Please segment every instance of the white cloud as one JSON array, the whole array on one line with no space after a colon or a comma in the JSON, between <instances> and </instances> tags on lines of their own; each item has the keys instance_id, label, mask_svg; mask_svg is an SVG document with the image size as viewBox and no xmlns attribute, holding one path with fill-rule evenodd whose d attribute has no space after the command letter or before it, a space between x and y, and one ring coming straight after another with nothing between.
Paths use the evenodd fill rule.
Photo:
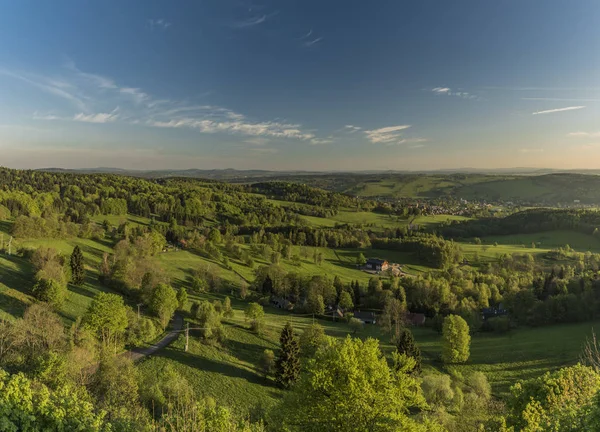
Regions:
<instances>
[{"instance_id":1,"label":"white cloud","mask_svg":"<svg viewBox=\"0 0 600 432\"><path fill-rule=\"evenodd\" d=\"M587 138L600 138L600 132L573 132L566 135L570 137Z\"/></svg>"},{"instance_id":2,"label":"white cloud","mask_svg":"<svg viewBox=\"0 0 600 432\"><path fill-rule=\"evenodd\" d=\"M310 141L311 144L316 145L320 145L329 144L334 142L334 140L332 136L329 137L325 139L316 138L312 138Z\"/></svg>"},{"instance_id":3,"label":"white cloud","mask_svg":"<svg viewBox=\"0 0 600 432\"><path fill-rule=\"evenodd\" d=\"M118 85L114 80L100 75L84 72L78 69L72 61L64 65L68 74L58 79L44 79L44 87L51 86L52 90L61 96L65 89L78 96L86 104L74 104L78 108L74 112L54 110L45 114L34 113L34 119L41 120L75 121L93 123L102 123L121 122L167 128L189 128L204 133L224 133L249 137L278 138L299 140L312 144L324 144L330 142L331 138L318 137L314 132L304 129L301 125L283 120L269 121L251 119L245 115L223 107L212 105L190 104L184 101L174 101L163 99L156 99L138 87ZM31 83L37 86L38 80ZM116 105L120 108L111 111Z\"/></svg>"},{"instance_id":4,"label":"white cloud","mask_svg":"<svg viewBox=\"0 0 600 432\"><path fill-rule=\"evenodd\" d=\"M360 130L363 128L353 125L345 125L344 128L350 131L355 132Z\"/></svg>"},{"instance_id":5,"label":"white cloud","mask_svg":"<svg viewBox=\"0 0 600 432\"><path fill-rule=\"evenodd\" d=\"M560 108L533 112L532 115L548 114L553 113L583 109L587 107L585 106L572 106L570 107Z\"/></svg>"},{"instance_id":6,"label":"white cloud","mask_svg":"<svg viewBox=\"0 0 600 432\"><path fill-rule=\"evenodd\" d=\"M312 40L308 41L307 40L304 44L305 47L310 47L320 42L324 39L323 37L319 37Z\"/></svg>"},{"instance_id":7,"label":"white cloud","mask_svg":"<svg viewBox=\"0 0 600 432\"><path fill-rule=\"evenodd\" d=\"M148 22L152 30L156 29L165 30L169 28L169 27L173 24L163 19L149 19Z\"/></svg>"},{"instance_id":8,"label":"white cloud","mask_svg":"<svg viewBox=\"0 0 600 432\"><path fill-rule=\"evenodd\" d=\"M540 148L523 148L519 149L519 152L524 153L540 153L544 152L544 149Z\"/></svg>"},{"instance_id":9,"label":"white cloud","mask_svg":"<svg viewBox=\"0 0 600 432\"><path fill-rule=\"evenodd\" d=\"M395 126L386 127L372 130L365 130L364 132L368 140L373 143L377 143L394 144L401 140L401 131L410 128L410 125L399 125Z\"/></svg>"},{"instance_id":10,"label":"white cloud","mask_svg":"<svg viewBox=\"0 0 600 432\"><path fill-rule=\"evenodd\" d=\"M264 23L268 18L267 14L259 16L252 17L246 20L240 21L233 24L233 27L240 28L246 28L255 26Z\"/></svg>"},{"instance_id":11,"label":"white cloud","mask_svg":"<svg viewBox=\"0 0 600 432\"><path fill-rule=\"evenodd\" d=\"M118 115L114 113L101 113L91 114L87 115L82 113L76 114L73 118L74 121L94 123L107 123L116 121L118 119Z\"/></svg>"},{"instance_id":12,"label":"white cloud","mask_svg":"<svg viewBox=\"0 0 600 432\"><path fill-rule=\"evenodd\" d=\"M477 99L477 96L471 94L467 92L461 91L454 91L450 88L446 87L436 87L430 90L437 95L443 95L452 96L464 99Z\"/></svg>"},{"instance_id":13,"label":"white cloud","mask_svg":"<svg viewBox=\"0 0 600 432\"><path fill-rule=\"evenodd\" d=\"M265 138L255 137L257 138L252 138L245 140L245 144L246 143L258 146L262 146L267 145L270 141L269 139Z\"/></svg>"},{"instance_id":14,"label":"white cloud","mask_svg":"<svg viewBox=\"0 0 600 432\"><path fill-rule=\"evenodd\" d=\"M425 147L425 145L423 144L417 144L409 146L409 148L413 149L417 149Z\"/></svg>"}]
</instances>

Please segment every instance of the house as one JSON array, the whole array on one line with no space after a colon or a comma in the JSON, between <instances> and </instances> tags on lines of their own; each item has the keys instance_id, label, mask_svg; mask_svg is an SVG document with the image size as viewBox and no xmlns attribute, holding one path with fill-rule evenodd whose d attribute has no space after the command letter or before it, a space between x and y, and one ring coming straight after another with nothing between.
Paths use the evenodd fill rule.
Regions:
<instances>
[{"instance_id":1,"label":"house","mask_svg":"<svg viewBox=\"0 0 600 432\"><path fill-rule=\"evenodd\" d=\"M282 309L289 310L293 310L294 308L294 304L286 299L282 297L274 297L271 299L271 303L276 307Z\"/></svg>"},{"instance_id":2,"label":"house","mask_svg":"<svg viewBox=\"0 0 600 432\"><path fill-rule=\"evenodd\" d=\"M415 326L420 326L424 325L426 320L426 316L424 314L420 313L407 313L405 316L405 321L409 324Z\"/></svg>"},{"instance_id":3,"label":"house","mask_svg":"<svg viewBox=\"0 0 600 432\"><path fill-rule=\"evenodd\" d=\"M379 271L384 271L388 269L389 268L389 264L387 260L384 260L376 258L369 258L366 263L366 269L370 270Z\"/></svg>"},{"instance_id":4,"label":"house","mask_svg":"<svg viewBox=\"0 0 600 432\"><path fill-rule=\"evenodd\" d=\"M482 309L482 320L485 321L488 319L501 316L505 316L508 315L508 311L504 309L502 304L501 304L496 307L486 308Z\"/></svg>"},{"instance_id":5,"label":"house","mask_svg":"<svg viewBox=\"0 0 600 432\"><path fill-rule=\"evenodd\" d=\"M365 324L376 324L376 316L374 312L361 312L359 311L354 313L353 317L358 319Z\"/></svg>"}]
</instances>

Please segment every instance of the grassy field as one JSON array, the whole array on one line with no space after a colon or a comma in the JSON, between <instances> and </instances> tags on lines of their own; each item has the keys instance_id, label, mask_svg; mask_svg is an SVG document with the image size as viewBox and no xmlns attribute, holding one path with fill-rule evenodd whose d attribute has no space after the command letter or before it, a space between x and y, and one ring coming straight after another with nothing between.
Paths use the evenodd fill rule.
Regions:
<instances>
[{"instance_id":1,"label":"grassy field","mask_svg":"<svg viewBox=\"0 0 600 432\"><path fill-rule=\"evenodd\" d=\"M243 317L244 302L232 298L235 316L231 319L224 320L228 337L222 346L207 344L200 339L199 335L192 332L189 351L184 353L184 339L183 335L166 350L140 364L141 368L158 371L168 364L179 371L192 385L198 396L211 396L219 402L242 411L251 412L256 409L265 409L276 403L282 394L271 379L265 379L256 366L264 349L271 349L277 352L279 333L284 324L289 321L293 323L296 333L300 334L313 321L312 317L294 315L269 307L265 308L265 332L258 336L248 329ZM472 337L470 360L464 365L444 366L439 360L441 349L441 336L429 328L414 328L413 332L424 357L424 373L452 372L456 376L468 377L472 372L480 371L485 373L492 386L493 393L498 397L506 396L511 385L520 380L538 376L548 371L576 363L586 338L590 336L593 327L600 327L600 322L582 324L560 325L538 328L521 328L504 335L477 334ZM380 339L382 350L389 360L394 347L389 342L389 335L383 333L378 326L368 325L355 336L363 338L372 337ZM346 337L351 331L346 323L317 319L318 324L323 325L328 335L338 338ZM201 296L192 296L191 300L223 300L222 295L206 294Z\"/></svg>"}]
</instances>

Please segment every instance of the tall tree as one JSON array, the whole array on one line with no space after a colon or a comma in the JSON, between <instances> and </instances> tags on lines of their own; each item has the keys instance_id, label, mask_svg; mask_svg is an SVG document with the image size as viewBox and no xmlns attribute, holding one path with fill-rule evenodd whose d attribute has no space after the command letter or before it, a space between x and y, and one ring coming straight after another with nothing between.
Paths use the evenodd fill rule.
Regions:
<instances>
[{"instance_id":1,"label":"tall tree","mask_svg":"<svg viewBox=\"0 0 600 432\"><path fill-rule=\"evenodd\" d=\"M442 360L446 363L463 363L467 361L470 355L470 340L469 327L466 321L461 317L457 315L449 315L444 320L442 330L443 343L442 352Z\"/></svg>"},{"instance_id":2,"label":"tall tree","mask_svg":"<svg viewBox=\"0 0 600 432\"><path fill-rule=\"evenodd\" d=\"M276 362L276 382L284 388L290 388L298 379L300 371L300 364L299 353L300 349L298 340L294 334L292 325L288 322L282 330L280 338L280 348L279 355Z\"/></svg>"},{"instance_id":3,"label":"tall tree","mask_svg":"<svg viewBox=\"0 0 600 432\"><path fill-rule=\"evenodd\" d=\"M399 354L404 354L411 357L415 360L415 366L413 371L417 372L421 372L421 362L422 364L421 352L419 348L416 344L412 333L409 329L405 329L399 336L397 344L397 350Z\"/></svg>"},{"instance_id":4,"label":"tall tree","mask_svg":"<svg viewBox=\"0 0 600 432\"><path fill-rule=\"evenodd\" d=\"M161 283L156 286L153 291L149 306L152 311L158 316L164 329L167 326L178 306L177 294L171 286Z\"/></svg>"},{"instance_id":5,"label":"tall tree","mask_svg":"<svg viewBox=\"0 0 600 432\"><path fill-rule=\"evenodd\" d=\"M112 345L116 347L124 335L128 325L127 310L121 296L114 294L100 292L94 299L90 305L83 318L84 325L96 335L104 347L108 347Z\"/></svg>"},{"instance_id":6,"label":"tall tree","mask_svg":"<svg viewBox=\"0 0 600 432\"><path fill-rule=\"evenodd\" d=\"M280 414L282 419L277 419L286 430L308 432L326 431L347 432L371 431L378 432L406 431L417 432L437 432L444 429L426 419L422 423L410 415L410 409L422 409L427 406L417 379L409 375L402 367L391 369L381 352L378 340L369 338L365 341L349 337L341 341L329 338L325 349L317 351L315 358L308 362L306 371L292 391L285 396L280 409L275 411Z\"/></svg>"},{"instance_id":7,"label":"tall tree","mask_svg":"<svg viewBox=\"0 0 600 432\"><path fill-rule=\"evenodd\" d=\"M74 248L70 258L71 276L71 280L74 285L81 285L84 281L85 276L84 259L82 252L78 245Z\"/></svg>"}]
</instances>

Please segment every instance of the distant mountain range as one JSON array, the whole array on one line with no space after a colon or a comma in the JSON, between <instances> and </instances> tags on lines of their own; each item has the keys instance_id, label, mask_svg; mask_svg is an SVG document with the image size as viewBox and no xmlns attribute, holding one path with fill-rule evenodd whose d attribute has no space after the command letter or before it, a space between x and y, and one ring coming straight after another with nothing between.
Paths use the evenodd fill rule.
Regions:
<instances>
[{"instance_id":1,"label":"distant mountain range","mask_svg":"<svg viewBox=\"0 0 600 432\"><path fill-rule=\"evenodd\" d=\"M513 168L484 169L467 167L458 169L420 170L415 171L401 170L374 170L352 171L280 171L258 170L215 169L209 170L198 169L172 170L136 170L106 167L69 169L61 168L43 168L37 170L52 172L90 173L116 174L147 178L182 177L211 179L216 180L241 180L245 178L280 178L292 176L337 175L347 175L351 174L360 175L411 174L446 175L451 174L514 175L539 175L561 173L569 173L595 175L600 175L600 169L563 169L518 167Z\"/></svg>"}]
</instances>

